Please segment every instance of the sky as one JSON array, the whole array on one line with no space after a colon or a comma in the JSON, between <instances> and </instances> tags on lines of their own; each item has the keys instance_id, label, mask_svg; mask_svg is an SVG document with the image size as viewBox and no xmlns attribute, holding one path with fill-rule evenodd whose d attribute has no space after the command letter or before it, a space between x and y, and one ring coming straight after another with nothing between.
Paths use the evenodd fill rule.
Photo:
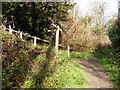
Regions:
<instances>
[{"instance_id":1,"label":"sky","mask_svg":"<svg viewBox=\"0 0 120 90\"><path fill-rule=\"evenodd\" d=\"M118 0L103 0L106 1L108 3L107 6L106 10L105 15L107 18L107 19L112 17L112 15L116 14L118 11ZM77 3L76 7L78 7L80 12L82 13L79 13L83 16L84 16L89 13L90 7L90 2L91 4L94 0L75 0L76 4ZM101 0L95 0L97 1L103 1Z\"/></svg>"}]
</instances>

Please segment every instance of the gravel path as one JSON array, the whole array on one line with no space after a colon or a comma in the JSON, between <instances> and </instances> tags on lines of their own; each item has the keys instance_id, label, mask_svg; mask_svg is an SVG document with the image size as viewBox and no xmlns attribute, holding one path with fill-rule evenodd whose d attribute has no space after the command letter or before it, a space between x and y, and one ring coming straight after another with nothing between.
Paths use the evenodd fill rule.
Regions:
<instances>
[{"instance_id":1,"label":"gravel path","mask_svg":"<svg viewBox=\"0 0 120 90\"><path fill-rule=\"evenodd\" d=\"M109 77L108 72L109 71L107 71L101 67L98 63L100 59L96 57L95 58L89 59L79 59L75 58L74 60L79 63L85 67L85 71L87 75L90 80L91 84L90 86L92 86L89 88L112 88L112 84Z\"/></svg>"}]
</instances>

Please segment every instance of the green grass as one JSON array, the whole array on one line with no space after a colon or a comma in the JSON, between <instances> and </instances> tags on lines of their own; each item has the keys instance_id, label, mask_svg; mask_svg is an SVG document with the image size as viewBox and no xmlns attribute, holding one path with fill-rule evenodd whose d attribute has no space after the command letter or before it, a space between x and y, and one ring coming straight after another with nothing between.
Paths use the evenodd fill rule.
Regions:
<instances>
[{"instance_id":1,"label":"green grass","mask_svg":"<svg viewBox=\"0 0 120 90\"><path fill-rule=\"evenodd\" d=\"M93 55L95 54L84 52L77 52L73 51L72 53L71 51L71 57L76 58L85 59L89 59L95 56Z\"/></svg>"},{"instance_id":2,"label":"green grass","mask_svg":"<svg viewBox=\"0 0 120 90\"><path fill-rule=\"evenodd\" d=\"M38 45L37 44L37 48L39 48L43 50L47 50L48 48L48 46Z\"/></svg>"},{"instance_id":3,"label":"green grass","mask_svg":"<svg viewBox=\"0 0 120 90\"><path fill-rule=\"evenodd\" d=\"M85 68L76 62L72 60L69 60L69 58L66 62L67 57L68 59L67 54L67 52L65 51L60 51L60 57L59 61L60 65L59 63L55 68L56 71L53 73L52 77L46 77L45 82L49 84L51 88L85 88L89 87L89 82L85 73L83 69Z\"/></svg>"},{"instance_id":4,"label":"green grass","mask_svg":"<svg viewBox=\"0 0 120 90\"><path fill-rule=\"evenodd\" d=\"M79 65L75 63L77 62L75 62L71 60L67 62L65 63L67 64L62 65L58 67L57 66L57 70L54 74L54 77L48 78L45 79L49 82L49 83L51 87L56 88L84 88L89 86L87 85L89 85L87 80L86 77L86 76L83 70L83 69L84 68Z\"/></svg>"}]
</instances>

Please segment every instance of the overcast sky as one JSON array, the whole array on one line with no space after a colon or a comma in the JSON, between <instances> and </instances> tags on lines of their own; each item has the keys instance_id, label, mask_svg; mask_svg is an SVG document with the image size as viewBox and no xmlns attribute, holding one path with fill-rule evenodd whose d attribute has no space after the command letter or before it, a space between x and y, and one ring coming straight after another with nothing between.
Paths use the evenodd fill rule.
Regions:
<instances>
[{"instance_id":1,"label":"overcast sky","mask_svg":"<svg viewBox=\"0 0 120 90\"><path fill-rule=\"evenodd\" d=\"M111 18L111 16L117 13L118 11L118 0L103 0L106 1L108 3L105 14L105 16ZM91 4L94 0L76 0L74 1L78 4L76 6L78 7L80 11L83 16L87 14L88 14L88 13L90 9L90 2ZM101 0L95 0L97 1L103 1Z\"/></svg>"}]
</instances>

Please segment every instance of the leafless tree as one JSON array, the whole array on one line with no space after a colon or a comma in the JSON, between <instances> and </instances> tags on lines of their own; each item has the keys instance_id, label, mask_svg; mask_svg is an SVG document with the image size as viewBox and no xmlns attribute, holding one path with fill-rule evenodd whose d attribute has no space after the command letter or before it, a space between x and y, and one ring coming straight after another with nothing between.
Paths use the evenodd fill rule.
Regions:
<instances>
[{"instance_id":1,"label":"leafless tree","mask_svg":"<svg viewBox=\"0 0 120 90\"><path fill-rule=\"evenodd\" d=\"M104 20L105 16L104 15L105 11L107 8L108 2L104 1L106 0L100 0L102 1L98 0L100 1L94 0L93 0L90 2L91 6L91 12L94 17L94 21L97 26L102 27L104 24Z\"/></svg>"}]
</instances>

